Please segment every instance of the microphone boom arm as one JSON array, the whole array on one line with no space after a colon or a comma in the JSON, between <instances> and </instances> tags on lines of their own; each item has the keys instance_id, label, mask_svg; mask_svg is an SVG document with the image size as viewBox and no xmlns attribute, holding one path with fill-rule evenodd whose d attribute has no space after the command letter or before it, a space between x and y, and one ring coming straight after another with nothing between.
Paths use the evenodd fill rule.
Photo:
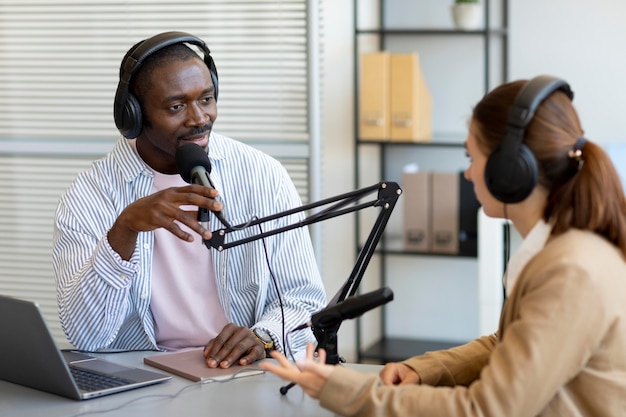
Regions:
<instances>
[{"instance_id":1,"label":"microphone boom arm","mask_svg":"<svg viewBox=\"0 0 626 417\"><path fill-rule=\"evenodd\" d=\"M396 182L381 182L374 185L301 206L265 217L255 219L249 222L225 228L215 230L211 239L203 241L206 246L220 251L246 243L325 220L373 206L380 206L389 210L382 226L383 230L397 200L402 191ZM297 213L334 203L339 202L323 211L312 215L296 223L231 242L225 243L225 238L228 233L240 230ZM378 190L378 199L343 209L339 209L370 194ZM378 227L375 223L372 233ZM378 217L383 217L385 210Z\"/></svg>"},{"instance_id":2,"label":"microphone boom arm","mask_svg":"<svg viewBox=\"0 0 626 417\"><path fill-rule=\"evenodd\" d=\"M383 181L376 184L346 193L261 218L254 219L250 222L219 229L213 232L211 239L202 241L209 248L213 248L220 251L297 228L303 227L317 222L354 212L370 207L381 207L382 209L377 217L367 238L360 250L350 275L329 303L328 306L334 305L355 294L367 267L381 238L396 203L402 191L397 183ZM333 204L333 205L298 222L279 228L257 234L231 242L225 242L226 234L304 211ZM312 328L319 346L327 350L327 363L335 364L339 362L336 339L340 323L333 327L326 329ZM377 191L377 197L365 203L354 204L366 196Z\"/></svg>"}]
</instances>

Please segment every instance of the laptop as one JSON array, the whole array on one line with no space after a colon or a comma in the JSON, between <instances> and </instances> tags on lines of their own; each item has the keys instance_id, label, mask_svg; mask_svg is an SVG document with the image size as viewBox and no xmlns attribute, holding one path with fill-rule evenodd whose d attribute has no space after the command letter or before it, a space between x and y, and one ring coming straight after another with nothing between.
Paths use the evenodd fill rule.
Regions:
<instances>
[{"instance_id":1,"label":"laptop","mask_svg":"<svg viewBox=\"0 0 626 417\"><path fill-rule=\"evenodd\" d=\"M75 351L59 351L37 303L0 295L0 379L63 396L77 400L89 399L162 382L171 379L171 375L121 365Z\"/></svg>"}]
</instances>

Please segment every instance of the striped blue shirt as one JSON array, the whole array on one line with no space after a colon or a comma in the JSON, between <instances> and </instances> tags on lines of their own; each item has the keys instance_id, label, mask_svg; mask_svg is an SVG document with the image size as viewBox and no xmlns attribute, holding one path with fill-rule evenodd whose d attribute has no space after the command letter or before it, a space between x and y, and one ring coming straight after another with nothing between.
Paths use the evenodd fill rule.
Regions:
<instances>
[{"instance_id":1,"label":"striped blue shirt","mask_svg":"<svg viewBox=\"0 0 626 417\"><path fill-rule=\"evenodd\" d=\"M60 321L68 340L78 349L95 350L104 348L121 349L157 349L153 319L150 308L152 259L154 232L140 232L131 260L123 260L108 244L107 232L127 205L151 193L153 174L124 138L120 138L111 152L80 174L61 197L55 217L53 257ZM274 274L284 309L286 331L309 320L311 315L324 307L326 302L325 290L316 264L307 227L299 228L221 251L212 250L213 264L219 298L228 319L239 326L262 327L270 332L277 347L282 351L282 317L280 304L267 262ZM215 133L211 133L209 155L212 167L211 178L224 203L223 214L232 226L242 224L254 217L262 218L301 205L301 200L286 170L277 160L245 144ZM288 342L292 350L301 351L307 342L315 340L311 331L307 329L289 334ZM291 224L302 218L303 212L262 224L263 232ZM226 235L226 242L258 234L259 227L249 227ZM210 216L210 230L222 228L215 216ZM267 249L267 260L263 242Z\"/></svg>"}]
</instances>

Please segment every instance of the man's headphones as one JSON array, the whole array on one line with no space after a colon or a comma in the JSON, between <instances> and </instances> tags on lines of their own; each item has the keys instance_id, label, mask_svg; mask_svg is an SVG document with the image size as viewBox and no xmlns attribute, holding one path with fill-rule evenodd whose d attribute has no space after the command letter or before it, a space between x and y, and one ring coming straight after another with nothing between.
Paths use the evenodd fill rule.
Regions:
<instances>
[{"instance_id":1,"label":"man's headphones","mask_svg":"<svg viewBox=\"0 0 626 417\"><path fill-rule=\"evenodd\" d=\"M539 105L550 95L558 90L563 92L573 101L573 92L565 81L551 76L541 75L526 82L519 92L512 106L509 111L507 125L504 138L499 148L492 152L487 161L484 174L487 188L496 199L504 203L514 203L521 202L529 196L538 181L538 165L535 157L532 152L523 142L525 130L532 120Z\"/></svg>"},{"instance_id":2,"label":"man's headphones","mask_svg":"<svg viewBox=\"0 0 626 417\"><path fill-rule=\"evenodd\" d=\"M131 79L136 73L146 58L161 49L176 43L187 43L198 46L204 55L203 59L209 70L214 87L214 96L217 101L218 94L218 74L209 50L204 41L188 33L172 31L161 33L140 42L133 46L126 54L122 61L120 68L120 79L114 101L114 118L116 126L122 135L127 138L136 138L142 131L142 113L140 104L136 97L129 90L129 84Z\"/></svg>"}]
</instances>

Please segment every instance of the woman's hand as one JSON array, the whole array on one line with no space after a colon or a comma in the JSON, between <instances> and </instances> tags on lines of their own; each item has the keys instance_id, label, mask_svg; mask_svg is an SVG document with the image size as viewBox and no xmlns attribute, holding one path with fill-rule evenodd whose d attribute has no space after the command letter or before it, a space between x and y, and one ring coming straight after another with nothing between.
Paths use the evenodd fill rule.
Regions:
<instances>
[{"instance_id":1,"label":"woman's hand","mask_svg":"<svg viewBox=\"0 0 626 417\"><path fill-rule=\"evenodd\" d=\"M301 386L305 393L313 398L318 399L322 390L335 366L325 364L326 357L326 353L324 349L319 349L318 354L318 360L316 361L314 356L315 348L313 344L309 343L306 350L306 358L302 360L298 360L295 365L288 360L284 355L277 351L272 351L271 356L278 361L278 365L267 361L262 362L258 365L265 370L275 374L281 378L292 382Z\"/></svg>"},{"instance_id":2,"label":"woman's hand","mask_svg":"<svg viewBox=\"0 0 626 417\"><path fill-rule=\"evenodd\" d=\"M384 384L389 385L419 384L421 381L419 376L413 369L402 363L397 363L393 362L385 365L379 375Z\"/></svg>"}]
</instances>

